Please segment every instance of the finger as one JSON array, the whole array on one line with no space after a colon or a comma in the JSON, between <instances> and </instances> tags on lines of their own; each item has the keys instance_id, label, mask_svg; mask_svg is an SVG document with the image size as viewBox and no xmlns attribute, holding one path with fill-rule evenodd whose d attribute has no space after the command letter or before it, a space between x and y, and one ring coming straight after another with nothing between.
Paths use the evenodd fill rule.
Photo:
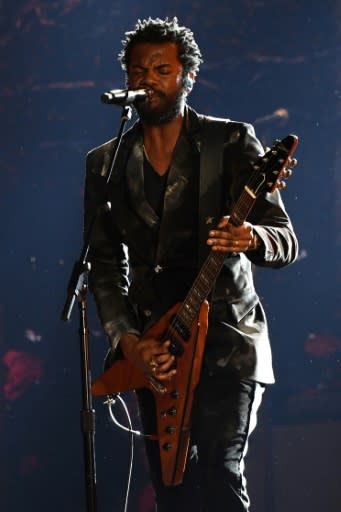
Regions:
<instances>
[{"instance_id":1,"label":"finger","mask_svg":"<svg viewBox=\"0 0 341 512\"><path fill-rule=\"evenodd\" d=\"M155 349L151 351L151 353L152 357L153 357L159 361L159 360L162 362L167 359L171 356L171 352L170 354L168 345L167 347L162 346L162 347L155 348Z\"/></svg>"},{"instance_id":2,"label":"finger","mask_svg":"<svg viewBox=\"0 0 341 512\"><path fill-rule=\"evenodd\" d=\"M229 253L238 252L238 249L231 246L221 245L215 245L211 247L214 252L218 252Z\"/></svg>"},{"instance_id":3,"label":"finger","mask_svg":"<svg viewBox=\"0 0 341 512\"><path fill-rule=\"evenodd\" d=\"M218 252L228 253L237 252L244 252L249 246L249 242L236 240L238 241L227 241L223 243L222 244L220 240L216 240L215 244L213 245L212 246L212 250Z\"/></svg>"},{"instance_id":4,"label":"finger","mask_svg":"<svg viewBox=\"0 0 341 512\"><path fill-rule=\"evenodd\" d=\"M226 227L229 222L229 218L231 217L228 216L226 216L222 218L218 225L219 228L223 228Z\"/></svg>"},{"instance_id":5,"label":"finger","mask_svg":"<svg viewBox=\"0 0 341 512\"><path fill-rule=\"evenodd\" d=\"M210 231L209 232L209 239L213 238L217 238L228 239L233 238L229 232L224 230L212 230Z\"/></svg>"},{"instance_id":6,"label":"finger","mask_svg":"<svg viewBox=\"0 0 341 512\"><path fill-rule=\"evenodd\" d=\"M172 376L176 373L176 365L175 356L169 354L163 355L153 359L153 363L152 372L155 377L159 378L159 376L166 376L166 378L170 378Z\"/></svg>"},{"instance_id":7,"label":"finger","mask_svg":"<svg viewBox=\"0 0 341 512\"><path fill-rule=\"evenodd\" d=\"M228 246L230 243L230 239L229 239L222 237L217 237L212 235L207 241L207 245L211 246L218 245L224 245Z\"/></svg>"},{"instance_id":8,"label":"finger","mask_svg":"<svg viewBox=\"0 0 341 512\"><path fill-rule=\"evenodd\" d=\"M148 372L156 378L160 378L160 377L164 378L169 378L176 374L176 365L174 359L171 358L170 360L166 362L161 364L157 364L156 361L153 360L151 365L149 366L148 371Z\"/></svg>"},{"instance_id":9,"label":"finger","mask_svg":"<svg viewBox=\"0 0 341 512\"><path fill-rule=\"evenodd\" d=\"M216 244L220 242L223 245L231 245L232 243L237 241L249 239L251 236L250 234L246 234L245 231L241 232L234 232L215 230L209 231L208 245L212 245Z\"/></svg>"},{"instance_id":10,"label":"finger","mask_svg":"<svg viewBox=\"0 0 341 512\"><path fill-rule=\"evenodd\" d=\"M168 352L167 354L164 354L156 356L155 359L157 363L159 366L166 363L170 363L174 362L175 357Z\"/></svg>"},{"instance_id":11,"label":"finger","mask_svg":"<svg viewBox=\"0 0 341 512\"><path fill-rule=\"evenodd\" d=\"M175 375L176 374L176 370L174 369L171 370L166 372L161 372L158 370L153 373L153 377L161 381L168 381L172 379Z\"/></svg>"},{"instance_id":12,"label":"finger","mask_svg":"<svg viewBox=\"0 0 341 512\"><path fill-rule=\"evenodd\" d=\"M207 244L213 247L218 247L231 248L234 246L238 246L239 242L230 238L222 237L214 237L208 239Z\"/></svg>"},{"instance_id":13,"label":"finger","mask_svg":"<svg viewBox=\"0 0 341 512\"><path fill-rule=\"evenodd\" d=\"M226 223L225 225L219 226L222 229L212 230L210 231L209 235L213 237L218 237L223 236L234 239L243 239L247 238L251 235L252 231L252 225L246 222L239 226L235 226L230 223Z\"/></svg>"},{"instance_id":14,"label":"finger","mask_svg":"<svg viewBox=\"0 0 341 512\"><path fill-rule=\"evenodd\" d=\"M167 372L173 369L176 369L176 364L175 357L173 356L167 360L159 364L158 365L157 370L161 373Z\"/></svg>"},{"instance_id":15,"label":"finger","mask_svg":"<svg viewBox=\"0 0 341 512\"><path fill-rule=\"evenodd\" d=\"M170 343L169 341L165 342L151 338L148 338L140 342L139 347L141 351L143 351L151 356L155 356L161 354L167 353Z\"/></svg>"}]
</instances>

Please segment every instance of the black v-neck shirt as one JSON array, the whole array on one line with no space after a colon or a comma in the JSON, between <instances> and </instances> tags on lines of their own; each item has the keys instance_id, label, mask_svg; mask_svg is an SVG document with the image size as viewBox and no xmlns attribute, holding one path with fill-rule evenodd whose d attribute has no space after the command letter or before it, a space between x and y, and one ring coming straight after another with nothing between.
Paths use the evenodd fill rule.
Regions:
<instances>
[{"instance_id":1,"label":"black v-neck shirt","mask_svg":"<svg viewBox=\"0 0 341 512\"><path fill-rule=\"evenodd\" d=\"M147 158L144 155L144 163L143 167L144 173L144 186L145 196L148 202L160 219L162 217L164 201L164 196L167 184L169 170L162 176L157 173L151 165Z\"/></svg>"}]
</instances>

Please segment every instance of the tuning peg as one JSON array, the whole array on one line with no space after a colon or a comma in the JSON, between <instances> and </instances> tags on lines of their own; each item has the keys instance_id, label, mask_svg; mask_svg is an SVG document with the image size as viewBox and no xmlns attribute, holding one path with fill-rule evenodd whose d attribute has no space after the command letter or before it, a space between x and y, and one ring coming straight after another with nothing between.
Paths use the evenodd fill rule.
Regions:
<instances>
[{"instance_id":1,"label":"tuning peg","mask_svg":"<svg viewBox=\"0 0 341 512\"><path fill-rule=\"evenodd\" d=\"M286 187L287 186L285 182L283 181L279 181L277 187L280 190L284 190Z\"/></svg>"},{"instance_id":2,"label":"tuning peg","mask_svg":"<svg viewBox=\"0 0 341 512\"><path fill-rule=\"evenodd\" d=\"M290 178L292 175L293 174L291 169L285 168L282 173L282 176L286 179Z\"/></svg>"},{"instance_id":3,"label":"tuning peg","mask_svg":"<svg viewBox=\"0 0 341 512\"><path fill-rule=\"evenodd\" d=\"M290 167L296 167L298 162L297 163L297 159L295 158L289 158L288 161L287 166Z\"/></svg>"}]
</instances>

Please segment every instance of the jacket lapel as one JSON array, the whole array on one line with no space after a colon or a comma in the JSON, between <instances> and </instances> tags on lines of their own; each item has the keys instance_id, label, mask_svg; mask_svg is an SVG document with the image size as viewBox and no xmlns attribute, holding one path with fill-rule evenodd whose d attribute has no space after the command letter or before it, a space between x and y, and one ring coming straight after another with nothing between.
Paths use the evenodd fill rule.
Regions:
<instances>
[{"instance_id":1,"label":"jacket lapel","mask_svg":"<svg viewBox=\"0 0 341 512\"><path fill-rule=\"evenodd\" d=\"M172 164L169 172L166 190L165 192L163 213L160 227L157 254L157 261L163 261L169 254L173 241L173 237L177 235L173 230L180 231L184 223L183 215L186 215L189 205L184 204L188 201L194 200L194 198L189 198L186 190L192 182L192 174L196 171L193 159L193 148L184 129L177 142L173 155Z\"/></svg>"},{"instance_id":2,"label":"jacket lapel","mask_svg":"<svg viewBox=\"0 0 341 512\"><path fill-rule=\"evenodd\" d=\"M159 226L159 218L147 201L145 196L144 189L143 157L143 146L142 135L140 135L135 142L128 161L126 171L126 178L127 186L130 198L130 204L139 216L150 228L155 229Z\"/></svg>"}]
</instances>

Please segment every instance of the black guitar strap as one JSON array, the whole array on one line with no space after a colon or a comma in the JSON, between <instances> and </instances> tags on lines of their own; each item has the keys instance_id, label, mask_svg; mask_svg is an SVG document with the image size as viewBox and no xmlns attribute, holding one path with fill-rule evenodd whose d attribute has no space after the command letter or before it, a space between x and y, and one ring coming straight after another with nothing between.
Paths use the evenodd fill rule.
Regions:
<instances>
[{"instance_id":1,"label":"black guitar strap","mask_svg":"<svg viewBox=\"0 0 341 512\"><path fill-rule=\"evenodd\" d=\"M227 125L230 120L198 115L201 125L200 140L200 171L199 206L199 220L198 231L199 235L198 254L199 269L209 253L210 249L206 242L208 237L209 230L216 227L223 213L223 188L222 184L223 166L223 158L224 142L226 139Z\"/></svg>"}]
</instances>

